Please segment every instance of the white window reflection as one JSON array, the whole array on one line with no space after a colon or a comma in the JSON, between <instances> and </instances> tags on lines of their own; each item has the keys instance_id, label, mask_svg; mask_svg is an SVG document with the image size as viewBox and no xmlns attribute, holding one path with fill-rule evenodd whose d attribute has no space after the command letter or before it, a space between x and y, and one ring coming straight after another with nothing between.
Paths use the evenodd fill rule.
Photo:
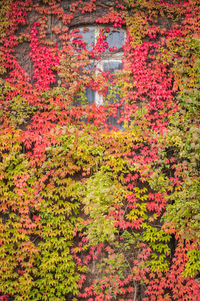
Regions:
<instances>
[{"instance_id":1,"label":"white window reflection","mask_svg":"<svg viewBox=\"0 0 200 301\"><path fill-rule=\"evenodd\" d=\"M113 29L104 35L106 35L106 40L108 44L108 49L107 47L106 52L113 51L113 52L121 49L125 42L125 35L124 31L118 31ZM106 30L105 31L106 33Z\"/></svg>"}]
</instances>

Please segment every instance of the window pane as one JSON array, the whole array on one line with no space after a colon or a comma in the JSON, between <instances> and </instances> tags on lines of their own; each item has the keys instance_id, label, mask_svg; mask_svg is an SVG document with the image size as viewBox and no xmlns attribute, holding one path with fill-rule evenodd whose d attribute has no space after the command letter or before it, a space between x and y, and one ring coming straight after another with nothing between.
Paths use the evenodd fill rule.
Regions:
<instances>
[{"instance_id":1,"label":"window pane","mask_svg":"<svg viewBox=\"0 0 200 301\"><path fill-rule=\"evenodd\" d=\"M89 106L90 105L95 102L95 91L93 90L89 87L86 88L86 93L85 94L88 101Z\"/></svg>"},{"instance_id":2,"label":"window pane","mask_svg":"<svg viewBox=\"0 0 200 301\"><path fill-rule=\"evenodd\" d=\"M85 48L89 51L91 51L93 46L95 43L95 29L93 28L82 28L78 30L80 31L78 32L73 34L74 36L72 40L73 45L75 46L75 50L77 51L77 49L81 49Z\"/></svg>"},{"instance_id":3,"label":"window pane","mask_svg":"<svg viewBox=\"0 0 200 301\"><path fill-rule=\"evenodd\" d=\"M120 109L117 109L117 117L114 117L112 116L107 119L107 123L112 126L111 127L111 128L114 127L115 127L119 130L122 131L124 130L123 123L123 122L118 123L117 121L118 121L121 116L120 111Z\"/></svg>"},{"instance_id":4,"label":"window pane","mask_svg":"<svg viewBox=\"0 0 200 301\"><path fill-rule=\"evenodd\" d=\"M122 97L122 92L121 87L114 84L110 80L109 85L106 95L106 100L110 103L116 104L120 102ZM103 62L102 66L104 72L110 72L114 74L114 78L116 77L115 74L117 70L122 70L123 66L121 61L115 61L110 60L110 61ZM110 124L111 128L114 126L120 130L123 130L123 123L118 123L119 118L121 117L121 113L122 107L118 107L116 112L116 116L110 116L107 120L108 124Z\"/></svg>"},{"instance_id":5,"label":"window pane","mask_svg":"<svg viewBox=\"0 0 200 301\"><path fill-rule=\"evenodd\" d=\"M107 52L109 52L109 49L115 47L116 50L120 49L124 44L125 42L125 33L122 31L118 31L112 30L107 34L107 38L106 40L108 44L108 49L104 50Z\"/></svg>"},{"instance_id":6,"label":"window pane","mask_svg":"<svg viewBox=\"0 0 200 301\"><path fill-rule=\"evenodd\" d=\"M103 62L103 72L108 72L115 73L116 70L122 70L122 62L120 61L115 61L109 60L111 61Z\"/></svg>"},{"instance_id":7,"label":"window pane","mask_svg":"<svg viewBox=\"0 0 200 301\"><path fill-rule=\"evenodd\" d=\"M102 61L99 66L103 73L104 72L109 72L113 74L112 78L109 80L109 84L108 89L106 94L106 98L110 103L114 103L119 102L119 101L121 97L121 90L115 83L114 85L112 81L116 79L117 73L117 71L122 70L123 66L121 61L119 60L105 60L107 61Z\"/></svg>"}]
</instances>

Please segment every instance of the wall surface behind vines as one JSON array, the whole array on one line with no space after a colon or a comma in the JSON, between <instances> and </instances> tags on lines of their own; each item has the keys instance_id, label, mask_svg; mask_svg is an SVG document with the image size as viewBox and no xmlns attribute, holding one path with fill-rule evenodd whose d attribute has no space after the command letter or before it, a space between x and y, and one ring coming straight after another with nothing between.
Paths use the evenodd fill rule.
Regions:
<instances>
[{"instance_id":1,"label":"wall surface behind vines","mask_svg":"<svg viewBox=\"0 0 200 301\"><path fill-rule=\"evenodd\" d=\"M199 272L200 268L200 187L199 183L200 139L199 117L200 71L200 9L198 0L127 0L121 1L3 0L0 9L0 123L0 259L0 300L46 300L50 301L95 300L159 301L164 300L200 300ZM108 50L107 36L112 29L126 32L126 40L123 46L123 68L115 74L98 70L98 65L108 53L118 55L115 47ZM77 27L84 27L86 32L91 25L98 29L99 34L93 47L89 51L79 36L75 47L72 42L80 34ZM89 106L86 94L88 88L102 97L104 104L99 106L93 103ZM96 66L90 69L91 62Z\"/></svg>"}]
</instances>

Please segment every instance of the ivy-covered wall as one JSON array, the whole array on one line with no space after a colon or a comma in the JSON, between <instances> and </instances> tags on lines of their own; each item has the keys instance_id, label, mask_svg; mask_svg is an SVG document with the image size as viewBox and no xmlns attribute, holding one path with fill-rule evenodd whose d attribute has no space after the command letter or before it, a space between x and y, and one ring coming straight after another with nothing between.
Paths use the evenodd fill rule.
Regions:
<instances>
[{"instance_id":1,"label":"ivy-covered wall","mask_svg":"<svg viewBox=\"0 0 200 301\"><path fill-rule=\"evenodd\" d=\"M120 1L3 0L0 9L0 109L0 259L0 300L94 301L115 300L137 301L200 300L199 272L200 268L200 187L199 183L200 139L199 115L200 77L200 9L198 0L129 0ZM114 75L109 72L96 72L87 65L101 61L107 46L106 40L109 29L126 30L126 41L124 45L123 69ZM75 50L71 40L78 34L77 27L92 25L102 29L95 44L89 52L82 41ZM88 86L104 98L104 105L88 104L86 94ZM114 127L110 122L111 117L116 121ZM117 124L123 125L120 131Z\"/></svg>"}]
</instances>

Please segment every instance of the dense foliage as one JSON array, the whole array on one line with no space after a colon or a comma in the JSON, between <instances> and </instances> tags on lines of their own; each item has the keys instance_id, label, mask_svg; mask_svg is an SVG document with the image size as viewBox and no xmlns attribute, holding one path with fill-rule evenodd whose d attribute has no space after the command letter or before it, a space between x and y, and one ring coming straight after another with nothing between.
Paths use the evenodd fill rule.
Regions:
<instances>
[{"instance_id":1,"label":"dense foliage","mask_svg":"<svg viewBox=\"0 0 200 301\"><path fill-rule=\"evenodd\" d=\"M200 141L199 115L200 47L200 12L198 0L172 1L154 0L133 0L115 1L106 14L96 20L98 26L126 28L127 32L124 48L123 70L113 77L110 73L95 72L85 67L93 60L99 60L106 47L106 31L101 31L96 44L90 52L80 42L75 52L71 42L75 32L70 25L76 13L83 15L94 12L101 1L74 1L67 12L62 8L62 1L3 0L1 4L0 45L1 132L0 139L0 267L0 300L146 300L200 300L200 285L198 281L200 266L200 190L199 175ZM88 105L85 92L89 86L105 97L105 106ZM18 62L17 52L28 44L28 57L33 70L29 72ZM117 122L123 125L123 131L109 124L109 118L115 118L120 115ZM48 35L50 17L55 21L50 35ZM120 92L121 103L114 101L116 90ZM108 85L112 87L107 94Z\"/></svg>"}]
</instances>

